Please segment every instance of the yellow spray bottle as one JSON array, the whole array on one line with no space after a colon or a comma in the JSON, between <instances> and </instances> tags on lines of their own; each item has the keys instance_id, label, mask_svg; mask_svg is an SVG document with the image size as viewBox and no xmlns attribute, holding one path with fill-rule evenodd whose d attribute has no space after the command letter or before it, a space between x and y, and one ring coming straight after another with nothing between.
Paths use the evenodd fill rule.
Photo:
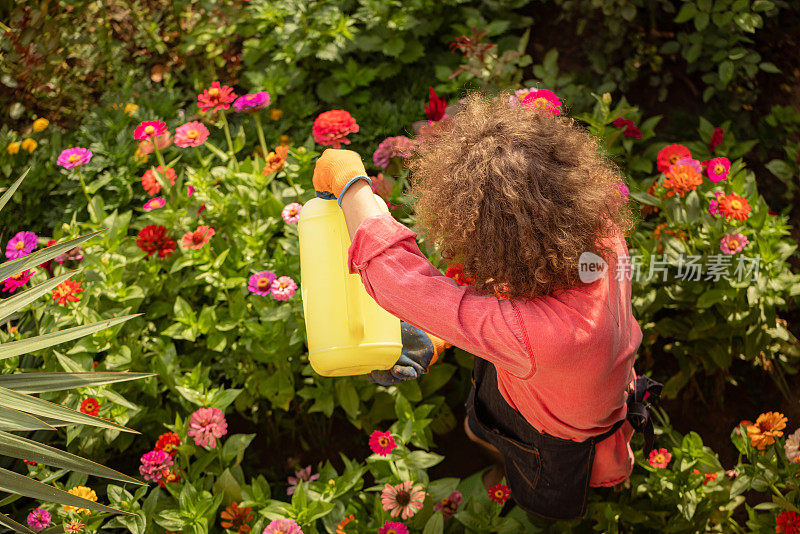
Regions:
<instances>
[{"instance_id":1,"label":"yellow spray bottle","mask_svg":"<svg viewBox=\"0 0 800 534\"><path fill-rule=\"evenodd\" d=\"M343 213L335 200L315 198L303 205L298 224L301 268L301 293L304 310L310 363L317 374L330 377L365 374L378 369L383 370L391 368L399 359L402 347L400 321L378 305L366 291L359 275L348 273L347 260L350 240ZM388 212L384 201L375 195L377 202L383 211Z\"/></svg>"}]
</instances>

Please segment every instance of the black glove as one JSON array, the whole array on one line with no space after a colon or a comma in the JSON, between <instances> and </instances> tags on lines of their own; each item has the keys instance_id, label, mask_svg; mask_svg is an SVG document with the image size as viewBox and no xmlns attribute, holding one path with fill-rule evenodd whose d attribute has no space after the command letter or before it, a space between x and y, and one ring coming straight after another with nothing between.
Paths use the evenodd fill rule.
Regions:
<instances>
[{"instance_id":1,"label":"black glove","mask_svg":"<svg viewBox=\"0 0 800 534\"><path fill-rule=\"evenodd\" d=\"M387 386L408 380L417 379L427 372L436 352L434 344L428 334L420 329L401 321L402 352L398 361L390 370L377 370L366 375L369 381L380 385Z\"/></svg>"}]
</instances>

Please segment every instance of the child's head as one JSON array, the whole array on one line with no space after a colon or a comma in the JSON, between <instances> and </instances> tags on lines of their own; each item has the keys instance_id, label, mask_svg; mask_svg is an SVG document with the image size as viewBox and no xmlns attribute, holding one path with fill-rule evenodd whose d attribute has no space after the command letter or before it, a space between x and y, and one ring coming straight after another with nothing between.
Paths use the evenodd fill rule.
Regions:
<instances>
[{"instance_id":1,"label":"child's head","mask_svg":"<svg viewBox=\"0 0 800 534\"><path fill-rule=\"evenodd\" d=\"M477 280L476 290L493 292L502 289L508 297L535 297L551 293L557 289L579 285L578 264L581 254L588 251L607 258L611 252L600 240L619 229L626 233L631 225L631 216L618 188L622 178L619 171L604 155L598 141L570 118L545 115L533 108L521 106L504 94L492 98L474 94L464 100L460 111L448 119L432 126L420 134L418 155L412 160L412 193L415 198L418 221L426 237L439 245L444 260L463 263L465 274Z\"/></svg>"}]
</instances>

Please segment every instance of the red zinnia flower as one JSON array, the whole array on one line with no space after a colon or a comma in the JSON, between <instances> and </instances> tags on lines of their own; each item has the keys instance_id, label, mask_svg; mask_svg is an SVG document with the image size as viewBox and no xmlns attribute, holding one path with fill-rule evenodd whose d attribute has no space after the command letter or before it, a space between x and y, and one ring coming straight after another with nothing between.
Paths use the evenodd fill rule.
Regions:
<instances>
[{"instance_id":1,"label":"red zinnia flower","mask_svg":"<svg viewBox=\"0 0 800 534\"><path fill-rule=\"evenodd\" d=\"M149 139L163 135L167 132L167 128L166 123L159 121L143 121L136 128L134 134L134 139Z\"/></svg>"},{"instance_id":2,"label":"red zinnia flower","mask_svg":"<svg viewBox=\"0 0 800 534\"><path fill-rule=\"evenodd\" d=\"M663 173L667 172L672 165L682 158L691 158L691 152L685 146L678 144L672 144L665 147L658 153L657 160L657 166L659 171Z\"/></svg>"},{"instance_id":3,"label":"red zinnia flower","mask_svg":"<svg viewBox=\"0 0 800 534\"><path fill-rule=\"evenodd\" d=\"M161 191L162 187L161 183L157 179L153 169L151 168L146 171L142 177L142 185L147 194L152 196L157 194ZM163 177L165 176L169 180L171 185L174 185L176 180L176 174L173 169L168 167L165 171L163 166L159 165L154 169L158 174Z\"/></svg>"},{"instance_id":4,"label":"red zinnia flower","mask_svg":"<svg viewBox=\"0 0 800 534\"><path fill-rule=\"evenodd\" d=\"M800 515L791 511L782 511L776 518L776 523L775 532L777 533L792 534L800 534Z\"/></svg>"},{"instance_id":5,"label":"red zinnia flower","mask_svg":"<svg viewBox=\"0 0 800 534\"><path fill-rule=\"evenodd\" d=\"M198 105L203 113L207 111L215 112L220 109L228 110L231 104L237 97L232 88L228 86L221 86L219 81L214 81L209 89L204 90L202 94L198 95Z\"/></svg>"},{"instance_id":6,"label":"red zinnia flower","mask_svg":"<svg viewBox=\"0 0 800 534\"><path fill-rule=\"evenodd\" d=\"M155 450L162 450L174 457L177 453L177 447L182 443L180 438L175 432L168 432L160 435L155 445Z\"/></svg>"},{"instance_id":7,"label":"red zinnia flower","mask_svg":"<svg viewBox=\"0 0 800 534\"><path fill-rule=\"evenodd\" d=\"M511 494L510 489L506 485L502 484L498 484L489 488L488 493L490 499L502 505L508 500Z\"/></svg>"},{"instance_id":8,"label":"red zinnia flower","mask_svg":"<svg viewBox=\"0 0 800 534\"><path fill-rule=\"evenodd\" d=\"M181 478L177 470L173 469L168 470L163 470L159 479L158 483L161 488L165 488L166 483L175 483L180 482Z\"/></svg>"},{"instance_id":9,"label":"red zinnia flower","mask_svg":"<svg viewBox=\"0 0 800 534\"><path fill-rule=\"evenodd\" d=\"M83 291L79 282L68 279L57 286L52 292L52 296L58 305L66 306L68 302L76 302L80 300L78 294Z\"/></svg>"},{"instance_id":10,"label":"red zinnia flower","mask_svg":"<svg viewBox=\"0 0 800 534\"><path fill-rule=\"evenodd\" d=\"M82 401L80 405L80 411L85 414L93 416L97 416L99 414L100 404L94 397L88 397Z\"/></svg>"},{"instance_id":11,"label":"red zinnia flower","mask_svg":"<svg viewBox=\"0 0 800 534\"><path fill-rule=\"evenodd\" d=\"M194 231L187 232L182 239L182 247L190 249L198 249L203 247L207 243L208 243L215 233L214 229L208 226L201 225Z\"/></svg>"},{"instance_id":12,"label":"red zinnia flower","mask_svg":"<svg viewBox=\"0 0 800 534\"><path fill-rule=\"evenodd\" d=\"M433 88L429 86L429 99L428 103L425 107L425 112L429 120L435 122L441 120L446 116L446 101L443 99L437 96Z\"/></svg>"},{"instance_id":13,"label":"red zinnia flower","mask_svg":"<svg viewBox=\"0 0 800 534\"><path fill-rule=\"evenodd\" d=\"M724 129L720 128L715 128L714 132L711 137L709 144L709 150L713 153L716 147L720 145L723 141Z\"/></svg>"},{"instance_id":14,"label":"red zinnia flower","mask_svg":"<svg viewBox=\"0 0 800 534\"><path fill-rule=\"evenodd\" d=\"M359 132L359 127L355 120L350 113L344 110L330 110L322 113L315 119L312 132L315 142L338 149L343 144L350 144L350 140L345 137L349 134Z\"/></svg>"},{"instance_id":15,"label":"red zinnia flower","mask_svg":"<svg viewBox=\"0 0 800 534\"><path fill-rule=\"evenodd\" d=\"M384 457L389 456L396 447L395 440L389 431L383 432L376 430L371 434L369 441L369 446L374 453Z\"/></svg>"},{"instance_id":16,"label":"red zinnia flower","mask_svg":"<svg viewBox=\"0 0 800 534\"><path fill-rule=\"evenodd\" d=\"M246 534L252 530L248 523L253 519L254 515L251 511L251 507L239 507L238 503L234 501L220 514L221 520L221 526L226 529L234 531L238 534Z\"/></svg>"},{"instance_id":17,"label":"red zinnia flower","mask_svg":"<svg viewBox=\"0 0 800 534\"><path fill-rule=\"evenodd\" d=\"M445 275L455 280L459 285L464 286L469 286L474 284L475 282L474 278L469 277L463 274L464 267L462 263L458 263L454 265L447 268Z\"/></svg>"},{"instance_id":18,"label":"red zinnia flower","mask_svg":"<svg viewBox=\"0 0 800 534\"><path fill-rule=\"evenodd\" d=\"M177 245L175 241L167 235L167 230L164 226L158 225L148 225L141 230L137 236L136 244L142 250L146 252L148 257L157 252L161 259L172 254Z\"/></svg>"}]
</instances>

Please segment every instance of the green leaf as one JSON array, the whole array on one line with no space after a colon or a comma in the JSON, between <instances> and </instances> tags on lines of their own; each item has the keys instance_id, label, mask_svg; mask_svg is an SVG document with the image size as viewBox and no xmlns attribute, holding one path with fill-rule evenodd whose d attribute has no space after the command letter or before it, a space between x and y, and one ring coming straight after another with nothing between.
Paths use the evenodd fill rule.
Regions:
<instances>
[{"instance_id":1,"label":"green leaf","mask_svg":"<svg viewBox=\"0 0 800 534\"><path fill-rule=\"evenodd\" d=\"M87 474L134 484L144 484L144 483L116 471L84 458L19 436L0 431L0 454L20 459L32 461L50 466L68 469Z\"/></svg>"},{"instance_id":2,"label":"green leaf","mask_svg":"<svg viewBox=\"0 0 800 534\"><path fill-rule=\"evenodd\" d=\"M435 512L428 520L425 525L423 532L423 534L439 534L443 533L444 529L444 520L443 515L439 512Z\"/></svg>"},{"instance_id":3,"label":"green leaf","mask_svg":"<svg viewBox=\"0 0 800 534\"><path fill-rule=\"evenodd\" d=\"M64 281L81 272L82 268L49 279L44 283L35 286L13 296L0 301L0 324L4 323L11 315L53 289Z\"/></svg>"},{"instance_id":4,"label":"green leaf","mask_svg":"<svg viewBox=\"0 0 800 534\"><path fill-rule=\"evenodd\" d=\"M406 463L410 467L421 469L426 469L439 463L445 458L442 456L437 454L419 450L417 450L410 453L406 459Z\"/></svg>"},{"instance_id":5,"label":"green leaf","mask_svg":"<svg viewBox=\"0 0 800 534\"><path fill-rule=\"evenodd\" d=\"M149 373L107 372L76 372L72 373L56 372L36 372L32 373L25 373L5 375L0 375L0 386L15 391L28 394L58 391L82 387L89 387L114 383L141 379L158 375Z\"/></svg>"},{"instance_id":6,"label":"green leaf","mask_svg":"<svg viewBox=\"0 0 800 534\"><path fill-rule=\"evenodd\" d=\"M4 430L13 431L53 430L56 429L51 425L38 418L24 412L8 407L0 405L0 429Z\"/></svg>"},{"instance_id":7,"label":"green leaf","mask_svg":"<svg viewBox=\"0 0 800 534\"><path fill-rule=\"evenodd\" d=\"M21 524L13 520L4 514L0 514L0 525L4 526L11 529L15 532L27 534L35 534L33 531Z\"/></svg>"},{"instance_id":8,"label":"green leaf","mask_svg":"<svg viewBox=\"0 0 800 534\"><path fill-rule=\"evenodd\" d=\"M698 11L696 7L693 3L685 3L680 10L673 22L682 23L694 18Z\"/></svg>"},{"instance_id":9,"label":"green leaf","mask_svg":"<svg viewBox=\"0 0 800 534\"><path fill-rule=\"evenodd\" d=\"M47 485L23 475L4 469L0 467L0 491L20 495L34 499L66 505L74 506L107 513L117 513L131 515L130 513L112 508L78 497L67 492Z\"/></svg>"},{"instance_id":10,"label":"green leaf","mask_svg":"<svg viewBox=\"0 0 800 534\"><path fill-rule=\"evenodd\" d=\"M40 350L85 336L125 322L143 314L135 314L101 321L71 328L31 338L4 344L0 344L0 360Z\"/></svg>"},{"instance_id":11,"label":"green leaf","mask_svg":"<svg viewBox=\"0 0 800 534\"><path fill-rule=\"evenodd\" d=\"M349 417L356 418L358 414L358 410L360 402L359 397L352 382L347 380L337 380L334 387L336 398Z\"/></svg>"},{"instance_id":12,"label":"green leaf","mask_svg":"<svg viewBox=\"0 0 800 534\"><path fill-rule=\"evenodd\" d=\"M9 187L6 190L0 198L0 210L2 210L8 201L13 195L16 191L21 183L25 178L30 171L30 167L25 170L21 176Z\"/></svg>"},{"instance_id":13,"label":"green leaf","mask_svg":"<svg viewBox=\"0 0 800 534\"><path fill-rule=\"evenodd\" d=\"M104 232L106 230L101 230L59 244L53 245L19 258L0 264L0 280L3 280L13 275L37 266L62 254L67 252Z\"/></svg>"},{"instance_id":14,"label":"green leaf","mask_svg":"<svg viewBox=\"0 0 800 534\"><path fill-rule=\"evenodd\" d=\"M759 66L762 71L770 73L781 73L782 71L776 66L773 63L769 62L762 62Z\"/></svg>"},{"instance_id":15,"label":"green leaf","mask_svg":"<svg viewBox=\"0 0 800 534\"><path fill-rule=\"evenodd\" d=\"M733 76L734 66L732 62L728 60L726 60L719 64L718 70L721 82L726 85L730 82Z\"/></svg>"},{"instance_id":16,"label":"green leaf","mask_svg":"<svg viewBox=\"0 0 800 534\"><path fill-rule=\"evenodd\" d=\"M703 31L708 25L710 17L708 13L704 12L699 12L694 19L694 24L697 31Z\"/></svg>"},{"instance_id":17,"label":"green leaf","mask_svg":"<svg viewBox=\"0 0 800 534\"><path fill-rule=\"evenodd\" d=\"M50 418L61 422L87 425L134 433L138 432L118 424L96 417L91 416L51 402L0 387L0 405L7 406L13 406L17 409L35 416Z\"/></svg>"}]
</instances>

